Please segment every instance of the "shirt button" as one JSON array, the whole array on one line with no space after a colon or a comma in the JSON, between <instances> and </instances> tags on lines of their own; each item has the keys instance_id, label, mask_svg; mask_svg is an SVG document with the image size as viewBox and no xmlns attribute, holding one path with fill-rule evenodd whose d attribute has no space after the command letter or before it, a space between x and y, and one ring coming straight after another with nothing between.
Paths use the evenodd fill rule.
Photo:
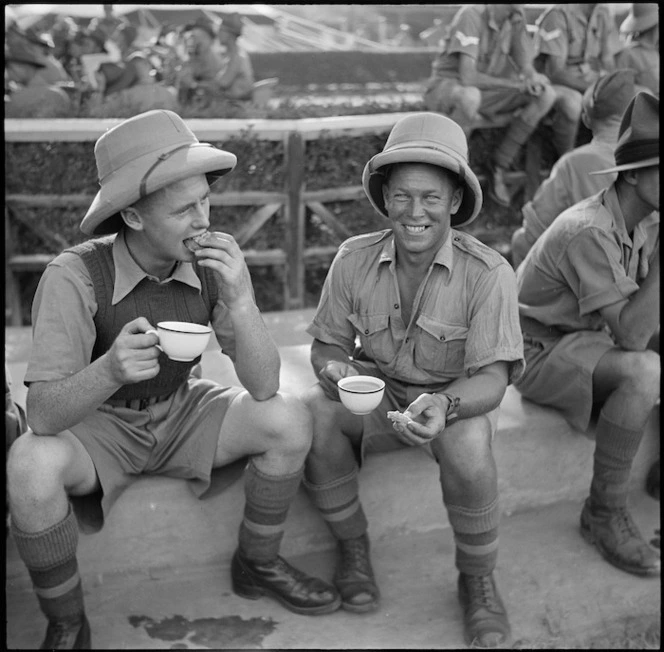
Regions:
<instances>
[{"instance_id":1,"label":"shirt button","mask_svg":"<svg viewBox=\"0 0 664 652\"><path fill-rule=\"evenodd\" d=\"M394 308L397 309L399 309L399 304L394 304Z\"/></svg>"},{"instance_id":2,"label":"shirt button","mask_svg":"<svg viewBox=\"0 0 664 652\"><path fill-rule=\"evenodd\" d=\"M454 241L460 241L461 239L460 237L456 236L454 237Z\"/></svg>"},{"instance_id":3,"label":"shirt button","mask_svg":"<svg viewBox=\"0 0 664 652\"><path fill-rule=\"evenodd\" d=\"M443 335L441 335L440 338L441 341L445 341L445 336Z\"/></svg>"},{"instance_id":4,"label":"shirt button","mask_svg":"<svg viewBox=\"0 0 664 652\"><path fill-rule=\"evenodd\" d=\"M369 329L365 329L365 334L369 334Z\"/></svg>"},{"instance_id":5,"label":"shirt button","mask_svg":"<svg viewBox=\"0 0 664 652\"><path fill-rule=\"evenodd\" d=\"M408 343L410 339L409 337L406 337L405 340L406 343Z\"/></svg>"}]
</instances>

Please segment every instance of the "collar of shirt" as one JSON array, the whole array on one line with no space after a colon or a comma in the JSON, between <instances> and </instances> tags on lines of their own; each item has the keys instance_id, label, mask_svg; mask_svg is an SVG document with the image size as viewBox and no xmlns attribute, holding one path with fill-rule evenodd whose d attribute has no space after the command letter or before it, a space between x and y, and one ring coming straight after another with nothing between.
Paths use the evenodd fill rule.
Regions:
<instances>
[{"instance_id":1,"label":"collar of shirt","mask_svg":"<svg viewBox=\"0 0 664 652\"><path fill-rule=\"evenodd\" d=\"M659 211L654 211L644 218L635 227L631 238L627 230L614 183L605 191L601 202L613 217L617 235L620 239L622 245L637 250L643 245L647 238L647 233L650 226L659 223Z\"/></svg>"},{"instance_id":2,"label":"collar of shirt","mask_svg":"<svg viewBox=\"0 0 664 652\"><path fill-rule=\"evenodd\" d=\"M448 236L443 244L439 249L434 257L433 264L441 265L447 268L451 273L452 269L453 257L452 234L454 230L450 229ZM390 237L384 242L381 254L379 258L379 265L383 263L389 263L393 271L396 258L396 254L394 234L392 233Z\"/></svg>"},{"instance_id":3,"label":"collar of shirt","mask_svg":"<svg viewBox=\"0 0 664 652\"><path fill-rule=\"evenodd\" d=\"M186 284L200 291L202 287L199 279L190 263L178 262L173 273L163 281L147 273L136 263L128 249L124 235L124 229L121 229L113 244L113 258L115 270L114 285L114 291L112 301L112 305L116 304L131 292L139 282L146 278L158 282L165 283L176 280Z\"/></svg>"}]
</instances>

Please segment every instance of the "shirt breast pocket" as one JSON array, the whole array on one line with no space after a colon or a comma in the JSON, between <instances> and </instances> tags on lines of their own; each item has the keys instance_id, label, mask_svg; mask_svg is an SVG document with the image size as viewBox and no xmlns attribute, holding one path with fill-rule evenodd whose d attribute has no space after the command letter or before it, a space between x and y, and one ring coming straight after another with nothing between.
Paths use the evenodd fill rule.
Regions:
<instances>
[{"instance_id":1,"label":"shirt breast pocket","mask_svg":"<svg viewBox=\"0 0 664 652\"><path fill-rule=\"evenodd\" d=\"M463 375L464 369L465 348L468 331L467 326L451 324L422 315L417 319L417 325L420 330L415 345L414 356L417 367L433 373L457 376Z\"/></svg>"},{"instance_id":2,"label":"shirt breast pocket","mask_svg":"<svg viewBox=\"0 0 664 652\"><path fill-rule=\"evenodd\" d=\"M360 314L351 314L348 318L353 325L360 340L360 344L364 352L369 358L387 363L392 356L392 341L389 329L389 315L385 314L374 315Z\"/></svg>"}]
</instances>

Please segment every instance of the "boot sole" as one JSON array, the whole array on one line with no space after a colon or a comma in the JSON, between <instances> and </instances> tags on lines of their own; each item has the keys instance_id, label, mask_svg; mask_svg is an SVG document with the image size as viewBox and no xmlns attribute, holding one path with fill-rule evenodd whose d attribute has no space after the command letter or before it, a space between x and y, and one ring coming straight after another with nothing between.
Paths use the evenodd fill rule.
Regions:
<instances>
[{"instance_id":1,"label":"boot sole","mask_svg":"<svg viewBox=\"0 0 664 652\"><path fill-rule=\"evenodd\" d=\"M600 541L593 535L589 526L585 522L585 520L582 515L580 525L580 531L583 538L590 544L597 548L600 553L605 560L615 567L628 573L642 577L654 577L661 574L661 568L655 568L645 569L642 567L635 567L623 562L604 547Z\"/></svg>"},{"instance_id":2,"label":"boot sole","mask_svg":"<svg viewBox=\"0 0 664 652\"><path fill-rule=\"evenodd\" d=\"M232 584L233 592L240 597L252 600L256 600L262 597L269 597L274 599L280 603L291 612L302 615L322 615L332 613L338 610L341 605L341 599L339 596L332 602L327 604L314 607L300 607L289 602L279 594L266 588L255 585L250 586L238 584L234 582Z\"/></svg>"},{"instance_id":3,"label":"boot sole","mask_svg":"<svg viewBox=\"0 0 664 652\"><path fill-rule=\"evenodd\" d=\"M350 603L345 602L341 601L341 608L346 611L353 613L366 613L376 611L378 607L378 599L376 601L361 605L357 605Z\"/></svg>"}]
</instances>

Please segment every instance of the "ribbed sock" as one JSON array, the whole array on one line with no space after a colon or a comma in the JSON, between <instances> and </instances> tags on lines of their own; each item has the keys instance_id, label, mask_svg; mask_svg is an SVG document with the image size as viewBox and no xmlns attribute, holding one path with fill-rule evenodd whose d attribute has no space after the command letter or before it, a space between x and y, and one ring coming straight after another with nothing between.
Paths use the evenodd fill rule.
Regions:
<instances>
[{"instance_id":1,"label":"ribbed sock","mask_svg":"<svg viewBox=\"0 0 664 652\"><path fill-rule=\"evenodd\" d=\"M536 127L516 117L511 123L502 141L495 152L494 157L494 162L496 166L506 170L510 167L516 158L524 144L526 143Z\"/></svg>"},{"instance_id":2,"label":"ribbed sock","mask_svg":"<svg viewBox=\"0 0 664 652\"><path fill-rule=\"evenodd\" d=\"M358 470L356 466L349 474L325 484L312 484L305 479L304 484L310 495L313 502L337 539L349 539L358 537L366 532L368 523L359 499Z\"/></svg>"},{"instance_id":3,"label":"ribbed sock","mask_svg":"<svg viewBox=\"0 0 664 652\"><path fill-rule=\"evenodd\" d=\"M244 514L239 533L239 546L241 554L246 558L261 563L274 560L278 555L284 532L285 522L290 505L296 494L302 479L304 467L292 474L280 476L267 475L257 469L252 460L250 460L245 471L245 505Z\"/></svg>"},{"instance_id":4,"label":"ribbed sock","mask_svg":"<svg viewBox=\"0 0 664 652\"><path fill-rule=\"evenodd\" d=\"M12 533L20 556L28 570L42 611L49 620L79 617L84 614L84 603L83 594L76 556L78 540L78 527L75 515L70 503L67 516L60 522L39 533L24 533L12 522Z\"/></svg>"},{"instance_id":5,"label":"ribbed sock","mask_svg":"<svg viewBox=\"0 0 664 652\"><path fill-rule=\"evenodd\" d=\"M446 504L449 520L454 532L456 546L455 563L459 572L470 575L480 576L492 573L496 565L499 545L498 532L498 527L500 519L500 508L498 496L492 501L481 508L469 508L456 505Z\"/></svg>"},{"instance_id":6,"label":"ribbed sock","mask_svg":"<svg viewBox=\"0 0 664 652\"><path fill-rule=\"evenodd\" d=\"M600 508L613 509L626 506L629 489L629 479L633 460L637 453L643 434L643 430L631 430L614 423L607 418L602 409L597 423L593 475L590 492L590 503L592 508Z\"/></svg>"}]
</instances>

